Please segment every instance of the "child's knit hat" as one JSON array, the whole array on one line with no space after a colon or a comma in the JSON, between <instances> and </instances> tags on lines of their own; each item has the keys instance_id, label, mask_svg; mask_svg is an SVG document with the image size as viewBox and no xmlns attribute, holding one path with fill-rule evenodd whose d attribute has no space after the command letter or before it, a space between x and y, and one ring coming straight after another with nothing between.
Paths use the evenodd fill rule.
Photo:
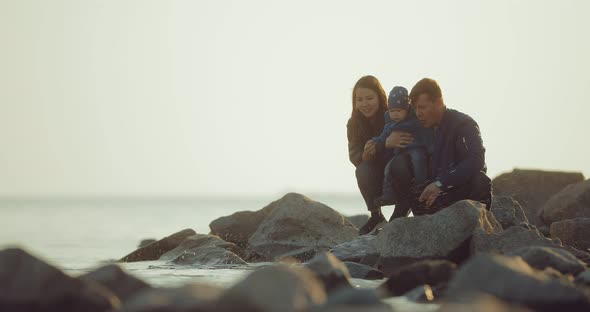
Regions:
<instances>
[{"instance_id":1,"label":"child's knit hat","mask_svg":"<svg viewBox=\"0 0 590 312\"><path fill-rule=\"evenodd\" d=\"M409 108L409 102L408 91L405 87L397 86L393 88L389 94L388 101L388 109L399 108L406 110L410 109Z\"/></svg>"}]
</instances>

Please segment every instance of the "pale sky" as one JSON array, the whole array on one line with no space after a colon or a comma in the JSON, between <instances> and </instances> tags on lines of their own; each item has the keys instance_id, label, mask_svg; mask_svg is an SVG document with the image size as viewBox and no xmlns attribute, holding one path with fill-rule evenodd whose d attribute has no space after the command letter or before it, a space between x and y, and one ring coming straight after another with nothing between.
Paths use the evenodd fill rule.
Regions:
<instances>
[{"instance_id":1,"label":"pale sky","mask_svg":"<svg viewBox=\"0 0 590 312\"><path fill-rule=\"evenodd\" d=\"M371 74L380 79L386 91L399 84L409 89L422 77L432 77L440 83L447 106L468 113L480 124L491 177L516 168L579 171L590 177L590 123L590 18L590 1L505 1L223 1L159 1L87 0L55 1L0 0L0 196L166 196L275 194L289 191L357 193L356 179L347 154L346 123L350 115L352 86L360 76Z\"/></svg>"}]
</instances>

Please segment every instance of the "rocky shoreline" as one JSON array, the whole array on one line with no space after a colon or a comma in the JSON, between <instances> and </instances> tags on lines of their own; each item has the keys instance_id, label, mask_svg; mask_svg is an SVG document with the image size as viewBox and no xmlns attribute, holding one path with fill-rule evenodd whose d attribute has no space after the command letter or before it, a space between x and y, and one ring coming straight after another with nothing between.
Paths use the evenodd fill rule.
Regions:
<instances>
[{"instance_id":1,"label":"rocky shoreline","mask_svg":"<svg viewBox=\"0 0 590 312\"><path fill-rule=\"evenodd\" d=\"M580 174L526 170L516 170L493 179L494 197L491 211L474 201L461 201L432 215L395 219L374 233L358 236L358 229L366 220L366 216L345 217L332 208L299 194L289 193L258 211L243 211L214 220L210 225L211 232L203 235L188 228L158 240L143 242L138 249L121 258L119 262L159 260L175 265L239 266L262 262L274 263L256 270L228 289L202 284L189 284L176 288L156 288L125 272L116 264L107 265L82 276L73 277L19 249L0 250L0 311L330 311L395 311L387 301L400 295L433 311L590 311L590 182ZM383 281L377 289L358 289L350 284L351 278Z\"/></svg>"}]
</instances>

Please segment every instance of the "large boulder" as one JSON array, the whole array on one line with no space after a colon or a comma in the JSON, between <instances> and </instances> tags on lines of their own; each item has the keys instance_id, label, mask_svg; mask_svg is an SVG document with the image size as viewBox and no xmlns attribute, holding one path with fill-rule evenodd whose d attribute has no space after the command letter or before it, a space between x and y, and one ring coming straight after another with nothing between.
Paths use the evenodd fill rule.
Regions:
<instances>
[{"instance_id":1,"label":"large boulder","mask_svg":"<svg viewBox=\"0 0 590 312\"><path fill-rule=\"evenodd\" d=\"M505 253L509 256L519 256L532 267L539 270L543 270L549 267L553 268L562 273L575 275L585 270L585 264L570 253L564 249L553 247L532 246L529 246L521 248Z\"/></svg>"},{"instance_id":2,"label":"large boulder","mask_svg":"<svg viewBox=\"0 0 590 312\"><path fill-rule=\"evenodd\" d=\"M495 219L493 215L486 210L484 205L476 201L462 200L432 215L395 219L384 226L379 236L381 255L380 268L387 276L403 265L420 260L431 259L446 259L458 263L466 259L469 255L469 244L475 231L479 230L484 233L496 233L502 231L501 225Z\"/></svg>"},{"instance_id":3,"label":"large boulder","mask_svg":"<svg viewBox=\"0 0 590 312\"><path fill-rule=\"evenodd\" d=\"M484 252L486 253L490 252L505 253L513 251L520 248L532 246L562 247L559 241L546 238L536 229L529 229L521 227L511 227L499 233L489 233L482 231L476 231L471 242L471 250L472 254Z\"/></svg>"},{"instance_id":4,"label":"large boulder","mask_svg":"<svg viewBox=\"0 0 590 312\"><path fill-rule=\"evenodd\" d=\"M502 226L503 229L513 226L525 226L528 224L528 220L522 208L519 203L515 201L512 197L500 196L494 196L492 200L491 211L496 219Z\"/></svg>"},{"instance_id":5,"label":"large boulder","mask_svg":"<svg viewBox=\"0 0 590 312\"><path fill-rule=\"evenodd\" d=\"M494 196L506 196L513 197L522 207L530 223L538 227L544 224L538 217L539 212L547 200L567 186L571 184L583 181L585 177L580 173L555 172L535 170L526 170L514 169L512 172L503 174L497 177L492 182Z\"/></svg>"},{"instance_id":6,"label":"large boulder","mask_svg":"<svg viewBox=\"0 0 590 312\"><path fill-rule=\"evenodd\" d=\"M273 265L257 270L229 289L220 297L216 306L216 311L257 311L255 312L278 311L292 312L299 311L308 311L312 306L324 304L326 300L326 295L323 284L316 278L315 274L304 268L290 267L283 265Z\"/></svg>"},{"instance_id":7,"label":"large boulder","mask_svg":"<svg viewBox=\"0 0 590 312\"><path fill-rule=\"evenodd\" d=\"M118 265L110 264L97 269L79 277L80 279L93 281L103 286L108 289L118 297L121 301L125 301L136 294L147 289L151 289L151 286L145 282L123 271Z\"/></svg>"},{"instance_id":8,"label":"large boulder","mask_svg":"<svg viewBox=\"0 0 590 312\"><path fill-rule=\"evenodd\" d=\"M387 281L378 287L377 291L381 297L387 297L400 296L417 287L424 285L428 285L434 287L445 285L453 276L457 267L455 263L447 260L424 260L401 267L394 271L389 277Z\"/></svg>"},{"instance_id":9,"label":"large boulder","mask_svg":"<svg viewBox=\"0 0 590 312\"><path fill-rule=\"evenodd\" d=\"M289 193L271 205L275 206L271 214L259 225L257 231L249 238L247 253L247 258L268 261L275 260L282 255L291 251L307 247L311 247L319 249L329 249L341 243L352 240L358 236L358 230L339 213L326 205L312 200L302 195L294 193Z\"/></svg>"},{"instance_id":10,"label":"large boulder","mask_svg":"<svg viewBox=\"0 0 590 312\"><path fill-rule=\"evenodd\" d=\"M349 241L336 245L329 251L342 261L361 262L363 258L371 256L380 256L380 247L379 240L377 235L363 235Z\"/></svg>"},{"instance_id":11,"label":"large boulder","mask_svg":"<svg viewBox=\"0 0 590 312\"><path fill-rule=\"evenodd\" d=\"M179 245L188 237L197 234L194 230L190 229L186 229L179 232L173 234L160 240L140 248L131 253L119 260L121 262L132 262L141 261L158 260L162 255L171 250L175 248Z\"/></svg>"},{"instance_id":12,"label":"large boulder","mask_svg":"<svg viewBox=\"0 0 590 312\"><path fill-rule=\"evenodd\" d=\"M161 256L159 260L170 261L177 264L190 265L198 264L199 265L215 265L238 264L247 264L240 256L243 251L235 244L224 241L220 237L213 235L197 234L188 237L177 247Z\"/></svg>"},{"instance_id":13,"label":"large boulder","mask_svg":"<svg viewBox=\"0 0 590 312\"><path fill-rule=\"evenodd\" d=\"M92 281L73 278L66 275L58 269L34 257L20 249L13 248L0 251L0 311L96 311L96 312L119 308L120 300L109 290Z\"/></svg>"},{"instance_id":14,"label":"large boulder","mask_svg":"<svg viewBox=\"0 0 590 312\"><path fill-rule=\"evenodd\" d=\"M320 253L307 263L306 262L305 267L314 273L319 280L323 283L327 293L331 293L336 289L344 287L353 287L350 283L350 274L346 265L335 257L332 253Z\"/></svg>"},{"instance_id":15,"label":"large boulder","mask_svg":"<svg viewBox=\"0 0 590 312\"><path fill-rule=\"evenodd\" d=\"M121 310L124 312L194 312L217 311L216 308L217 299L222 295L223 289L209 285L197 284L188 284L181 287L175 288L158 288L148 289L141 292L132 297L124 303Z\"/></svg>"},{"instance_id":16,"label":"large boulder","mask_svg":"<svg viewBox=\"0 0 590 312\"><path fill-rule=\"evenodd\" d=\"M590 218L577 218L575 219L570 219L552 223L550 229L550 235L554 238L559 238L564 245L567 245L583 251L588 251L590 248Z\"/></svg>"},{"instance_id":17,"label":"large boulder","mask_svg":"<svg viewBox=\"0 0 590 312\"><path fill-rule=\"evenodd\" d=\"M243 211L237 212L229 216L225 216L212 221L209 226L211 230L211 234L218 236L224 240L235 244L243 249L247 248L249 239L256 231L264 219L279 205L276 201L257 211Z\"/></svg>"},{"instance_id":18,"label":"large boulder","mask_svg":"<svg viewBox=\"0 0 590 312\"><path fill-rule=\"evenodd\" d=\"M446 294L446 299L450 301L461 300L467 296L482 294L491 295L510 303L521 304L538 311L588 311L590 307L590 301L588 296L582 289L577 289L572 282L564 278L553 278L540 271L533 269L521 258L490 254L480 254L473 257L461 267L450 282Z\"/></svg>"},{"instance_id":19,"label":"large boulder","mask_svg":"<svg viewBox=\"0 0 590 312\"><path fill-rule=\"evenodd\" d=\"M583 218L590 218L590 179L585 181L569 185L562 190L551 197L544 205L539 213L540 217L544 222L545 224L550 225L554 222L568 219Z\"/></svg>"}]
</instances>

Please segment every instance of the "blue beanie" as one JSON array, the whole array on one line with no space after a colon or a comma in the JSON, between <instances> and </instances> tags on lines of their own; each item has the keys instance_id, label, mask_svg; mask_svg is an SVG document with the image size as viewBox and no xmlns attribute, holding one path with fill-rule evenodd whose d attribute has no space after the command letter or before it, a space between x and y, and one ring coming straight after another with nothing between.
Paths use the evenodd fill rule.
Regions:
<instances>
[{"instance_id":1,"label":"blue beanie","mask_svg":"<svg viewBox=\"0 0 590 312\"><path fill-rule=\"evenodd\" d=\"M388 101L388 109L398 108L406 110L410 109L409 108L409 102L408 91L405 87L397 86L393 88L389 94Z\"/></svg>"}]
</instances>

